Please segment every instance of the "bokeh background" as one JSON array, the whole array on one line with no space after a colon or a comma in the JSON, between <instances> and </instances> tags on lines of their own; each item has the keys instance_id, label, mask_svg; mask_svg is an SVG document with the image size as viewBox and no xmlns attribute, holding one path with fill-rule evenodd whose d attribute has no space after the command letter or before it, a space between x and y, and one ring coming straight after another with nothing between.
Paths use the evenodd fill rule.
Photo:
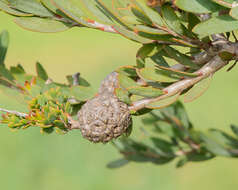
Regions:
<instances>
[{"instance_id":1,"label":"bokeh background","mask_svg":"<svg viewBox=\"0 0 238 190\"><path fill-rule=\"evenodd\" d=\"M89 143L81 137L80 133L76 131L64 136L52 135L41 135L38 129L29 129L25 131L11 132L6 126L0 126L0 189L11 190L56 190L82 190L143 190L147 189L154 190L195 190L208 189L212 190L237 189L238 183L238 159L218 158L203 163L190 163L180 169L175 169L175 162L159 167L149 163L144 164L132 163L120 169L112 170L105 168L108 162L121 157L111 145L97 145ZM122 65L135 64L135 55L139 45L116 35L93 30L75 28L63 33L51 34L35 33L21 29L13 22L13 18L0 12L0 30L5 29L10 32L10 45L6 61L7 66L15 65L20 62L30 74L35 72L34 63L39 60L47 70L50 76L56 81L65 82L64 76L79 71L96 89L104 77L114 69ZM238 69L236 68L227 74L224 69L215 75L208 91L197 100L185 105L196 128L202 130L209 128L218 128L228 131L231 123L238 124L237 100L238 94ZM0 91L0 106L10 109L21 108L23 104ZM137 121L135 129L143 125Z\"/></svg>"}]
</instances>

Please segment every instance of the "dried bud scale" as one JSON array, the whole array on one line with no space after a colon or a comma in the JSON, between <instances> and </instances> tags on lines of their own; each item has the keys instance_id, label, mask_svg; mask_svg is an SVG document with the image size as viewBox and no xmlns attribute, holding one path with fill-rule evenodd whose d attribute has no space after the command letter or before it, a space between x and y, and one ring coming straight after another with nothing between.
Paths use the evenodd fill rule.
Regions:
<instances>
[{"instance_id":1,"label":"dried bud scale","mask_svg":"<svg viewBox=\"0 0 238 190\"><path fill-rule=\"evenodd\" d=\"M118 86L117 73L113 72L106 77L103 81L100 88L97 96L85 103L78 113L79 127L83 136L89 140L95 143L101 142L104 143L108 142L114 138L116 138L125 133L128 128L132 123L130 112L127 105L119 100L114 94L114 89Z\"/></svg>"}]
</instances>

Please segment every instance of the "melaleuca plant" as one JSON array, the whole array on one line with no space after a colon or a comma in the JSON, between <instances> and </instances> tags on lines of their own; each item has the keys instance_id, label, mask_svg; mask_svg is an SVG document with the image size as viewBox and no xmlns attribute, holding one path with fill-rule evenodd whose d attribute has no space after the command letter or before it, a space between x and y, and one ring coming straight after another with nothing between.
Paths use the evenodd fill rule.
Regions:
<instances>
[{"instance_id":1,"label":"melaleuca plant","mask_svg":"<svg viewBox=\"0 0 238 190\"><path fill-rule=\"evenodd\" d=\"M2 32L0 40L0 88L8 93L23 99L27 102L28 112L23 113L0 108L3 113L1 122L8 125L12 130L25 129L31 127L39 127L42 133L49 133L56 132L62 134L75 130L79 130L83 137L95 143L100 142L104 143L111 142L124 157L111 163L107 167L119 167L132 161L143 162L151 162L157 164L164 164L178 158L177 166L179 167L190 161L204 161L218 156L233 157L238 157L238 127L231 125L233 136L217 129L212 129L205 133L197 130L193 126L179 98L185 102L193 101L207 90L213 75L218 71L228 65L227 72L235 66L238 54L238 43L234 31L238 29L238 2L234 0L39 0L0 0L0 9L6 13L12 15L16 24L25 29L37 32L58 32L67 30L73 27L86 27L117 34L142 45L135 56L135 64L121 67L106 76L97 93L92 90L89 83L77 73L71 76L67 76L68 84L61 84L53 81L40 63L36 63L36 76L28 75L21 65L8 68L4 60L9 40L7 32ZM142 120L146 129L147 137L142 140L129 137L133 128L133 117L138 117L147 114Z\"/></svg>"}]
</instances>

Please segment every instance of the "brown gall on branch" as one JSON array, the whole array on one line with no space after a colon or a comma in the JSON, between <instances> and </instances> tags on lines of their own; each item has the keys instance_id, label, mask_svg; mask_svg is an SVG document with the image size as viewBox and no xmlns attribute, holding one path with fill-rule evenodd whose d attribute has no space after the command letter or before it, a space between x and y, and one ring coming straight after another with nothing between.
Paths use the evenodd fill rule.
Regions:
<instances>
[{"instance_id":1,"label":"brown gall on branch","mask_svg":"<svg viewBox=\"0 0 238 190\"><path fill-rule=\"evenodd\" d=\"M78 112L78 121L73 121L72 129L80 129L81 133L82 133L83 137L95 143L101 142L104 143L111 141L111 140L120 136L128 131L132 124L132 119L128 107L125 103L120 101L114 94L115 89L118 85L118 73L113 72L107 76L103 81L99 90L98 94L92 99L86 102Z\"/></svg>"}]
</instances>

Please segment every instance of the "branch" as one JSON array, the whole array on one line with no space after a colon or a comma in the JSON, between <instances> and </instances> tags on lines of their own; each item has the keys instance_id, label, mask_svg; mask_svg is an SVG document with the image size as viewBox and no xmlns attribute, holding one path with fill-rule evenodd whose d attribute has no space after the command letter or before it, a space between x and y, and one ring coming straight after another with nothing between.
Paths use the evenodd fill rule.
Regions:
<instances>
[{"instance_id":1,"label":"branch","mask_svg":"<svg viewBox=\"0 0 238 190\"><path fill-rule=\"evenodd\" d=\"M28 115L28 114L16 111L9 110L1 108L0 109L1 112L5 112L11 114L13 114L20 117L26 118Z\"/></svg>"},{"instance_id":2,"label":"branch","mask_svg":"<svg viewBox=\"0 0 238 190\"><path fill-rule=\"evenodd\" d=\"M142 109L146 107L146 105L159 101L174 95L180 93L184 90L190 87L204 79L213 74L217 71L224 67L227 63L228 62L224 62L219 56L216 56L211 60L199 70L193 73L199 74L199 76L195 78L188 78L177 82L164 89L163 90L163 91L165 94L155 98L145 99L140 100L136 102L131 106L130 105L129 109L135 111Z\"/></svg>"},{"instance_id":3,"label":"branch","mask_svg":"<svg viewBox=\"0 0 238 190\"><path fill-rule=\"evenodd\" d=\"M105 32L116 33L118 33L112 26L99 23L93 20L89 20L88 18L88 25L89 25L93 28L101 30ZM84 26L75 22L73 22L73 26L81 27L85 27Z\"/></svg>"}]
</instances>

